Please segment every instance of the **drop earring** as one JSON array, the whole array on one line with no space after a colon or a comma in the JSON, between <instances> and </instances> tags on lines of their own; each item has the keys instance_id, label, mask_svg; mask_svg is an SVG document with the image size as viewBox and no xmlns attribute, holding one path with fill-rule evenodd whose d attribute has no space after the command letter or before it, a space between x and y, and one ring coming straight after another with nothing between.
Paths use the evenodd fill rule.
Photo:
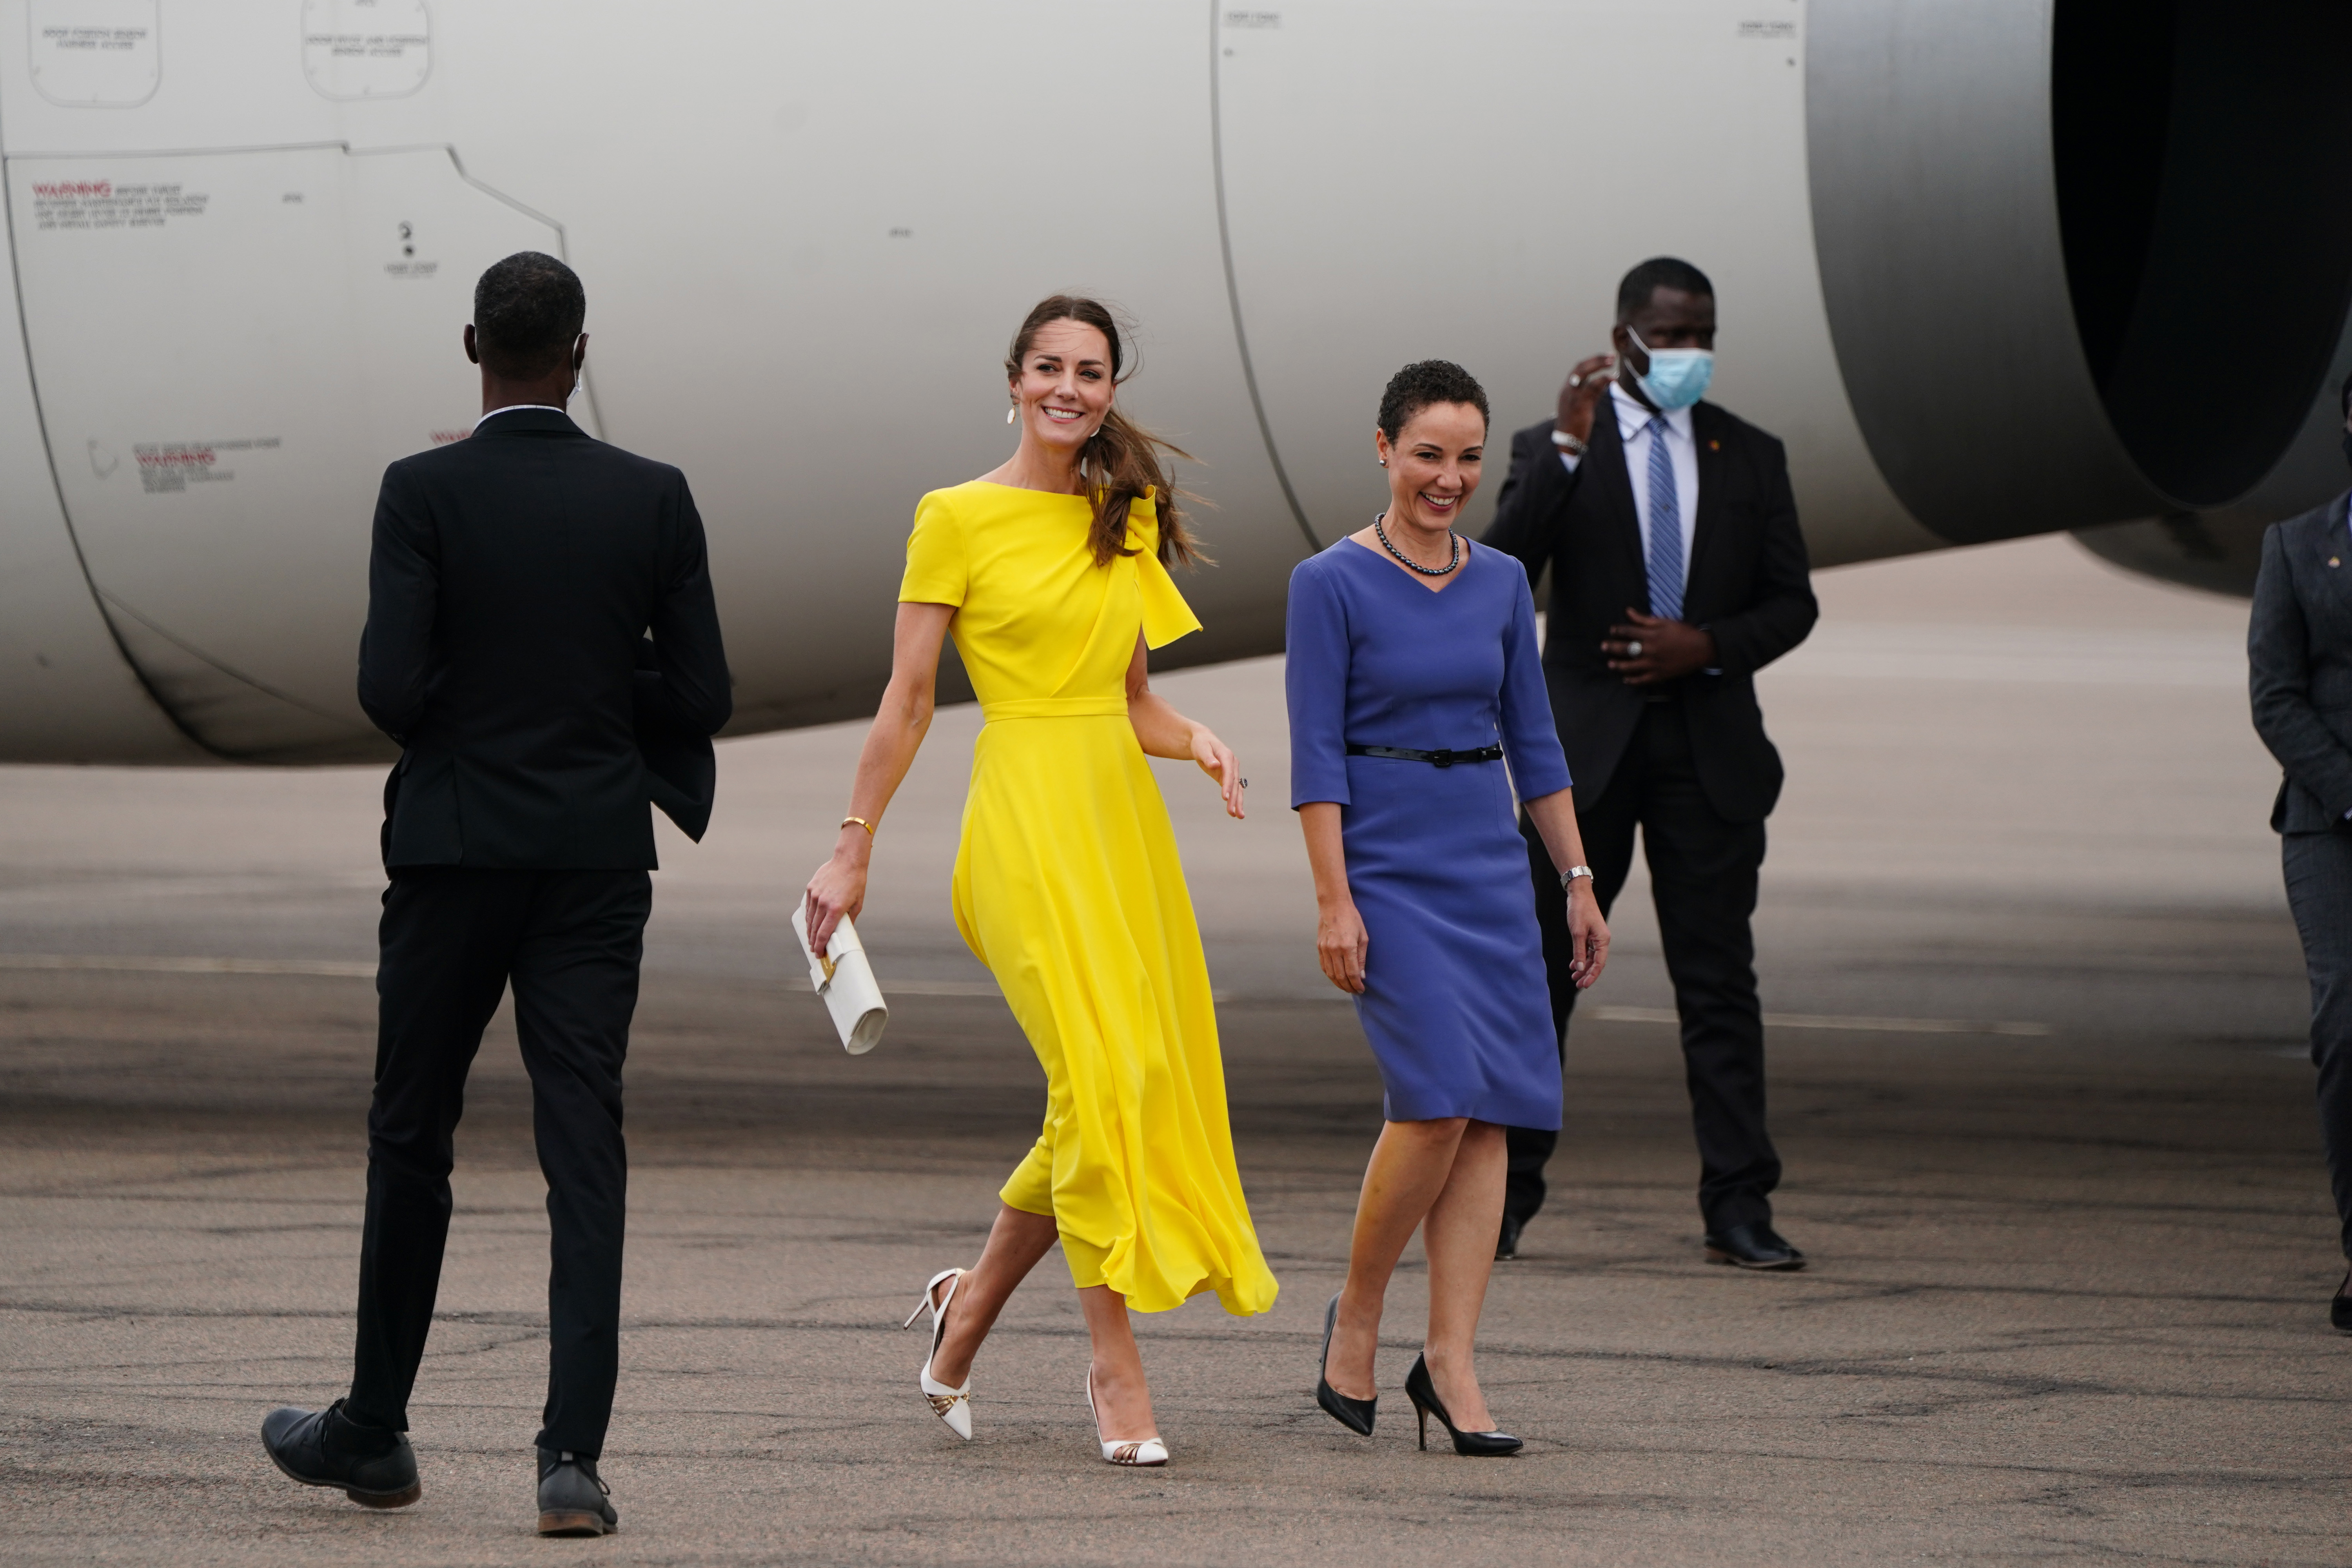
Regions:
<instances>
[{"instance_id":1,"label":"drop earring","mask_svg":"<svg viewBox=\"0 0 2352 1568\"><path fill-rule=\"evenodd\" d=\"M1017 417L1017 405L1008 408L1006 421L1008 425L1013 424Z\"/></svg>"}]
</instances>

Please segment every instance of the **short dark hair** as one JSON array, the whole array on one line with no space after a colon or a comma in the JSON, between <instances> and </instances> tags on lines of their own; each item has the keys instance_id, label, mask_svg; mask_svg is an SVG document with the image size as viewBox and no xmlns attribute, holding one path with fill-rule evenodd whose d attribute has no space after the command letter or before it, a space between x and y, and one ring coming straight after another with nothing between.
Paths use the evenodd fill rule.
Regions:
<instances>
[{"instance_id":1,"label":"short dark hair","mask_svg":"<svg viewBox=\"0 0 2352 1568\"><path fill-rule=\"evenodd\" d=\"M1378 426L1392 444L1397 441L1406 422L1425 407L1444 404L1462 404L1475 406L1484 420L1491 421L1488 399L1479 382L1459 364L1441 360L1425 360L1405 365L1390 379L1379 406Z\"/></svg>"},{"instance_id":2,"label":"short dark hair","mask_svg":"<svg viewBox=\"0 0 2352 1568\"><path fill-rule=\"evenodd\" d=\"M474 321L477 353L484 367L504 377L523 378L549 374L564 361L582 330L585 312L584 289L578 276L561 259L537 251L523 251L497 261L479 277L474 297Z\"/></svg>"},{"instance_id":3,"label":"short dark hair","mask_svg":"<svg viewBox=\"0 0 2352 1568\"><path fill-rule=\"evenodd\" d=\"M1676 258L1660 257L1647 259L1632 268L1621 281L1615 308L1619 324L1629 322L1634 315L1649 304L1656 289L1664 288L1712 298L1715 292L1710 280L1698 268Z\"/></svg>"}]
</instances>

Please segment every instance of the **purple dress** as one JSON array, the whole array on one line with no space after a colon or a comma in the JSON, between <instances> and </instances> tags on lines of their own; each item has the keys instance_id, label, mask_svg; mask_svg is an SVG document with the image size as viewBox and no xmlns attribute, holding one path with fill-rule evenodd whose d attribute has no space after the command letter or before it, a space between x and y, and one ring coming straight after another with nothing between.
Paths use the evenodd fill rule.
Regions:
<instances>
[{"instance_id":1,"label":"purple dress","mask_svg":"<svg viewBox=\"0 0 2352 1568\"><path fill-rule=\"evenodd\" d=\"M1288 596L1286 689L1291 729L1293 804L1339 802L1350 891L1369 931L1365 989L1356 1005L1385 1082L1385 1117L1395 1121L1464 1117L1505 1125L1556 1131L1561 1124L1561 1077L1524 841L1516 827L1512 783L1530 800L1570 787L1540 670L1528 575L1514 557L1471 544L1456 579L1434 594L1387 559L1346 538L1295 568ZM1348 744L1471 752L1500 743L1507 760L1451 764L1346 754Z\"/></svg>"}]
</instances>

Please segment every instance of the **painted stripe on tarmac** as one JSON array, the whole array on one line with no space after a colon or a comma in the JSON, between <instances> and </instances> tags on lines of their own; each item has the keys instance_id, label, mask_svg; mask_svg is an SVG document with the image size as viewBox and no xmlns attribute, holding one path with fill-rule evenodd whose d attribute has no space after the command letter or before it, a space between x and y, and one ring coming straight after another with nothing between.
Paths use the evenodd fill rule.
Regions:
<instances>
[{"instance_id":1,"label":"painted stripe on tarmac","mask_svg":"<svg viewBox=\"0 0 2352 1568\"><path fill-rule=\"evenodd\" d=\"M2040 1037L2052 1036L2055 1031L2048 1024L2031 1022L1766 1013L1762 1021L1770 1027L1886 1033L1960 1034ZM1592 1011L1601 1021L1672 1025L1680 1023L1678 1014L1672 1009L1601 1005Z\"/></svg>"},{"instance_id":2,"label":"painted stripe on tarmac","mask_svg":"<svg viewBox=\"0 0 2352 1568\"><path fill-rule=\"evenodd\" d=\"M377 970L373 962L201 956L0 953L0 970L289 975L373 979ZM1763 1019L1768 1027L1865 1032L2044 1037L2055 1033L2050 1025L2036 1022L1767 1013ZM902 980L886 987L890 994L914 996L993 997L1000 994L992 980ZM1599 1021L1665 1025L1678 1025L1679 1016L1671 1009L1602 1005L1590 1010ZM1231 993L1217 992L1213 998L1221 1003L1237 1000ZM1349 1000L1335 992L1330 999Z\"/></svg>"},{"instance_id":3,"label":"painted stripe on tarmac","mask_svg":"<svg viewBox=\"0 0 2352 1568\"><path fill-rule=\"evenodd\" d=\"M257 959L199 956L80 955L66 954L0 953L0 970L74 971L176 973L280 974L373 979L377 970L373 962L292 959Z\"/></svg>"},{"instance_id":4,"label":"painted stripe on tarmac","mask_svg":"<svg viewBox=\"0 0 2352 1568\"><path fill-rule=\"evenodd\" d=\"M378 970L375 963L328 960L143 955L0 953L0 970L290 975L373 979ZM949 980L899 981L887 988L894 994L952 997L996 997L1000 991L992 980Z\"/></svg>"}]
</instances>

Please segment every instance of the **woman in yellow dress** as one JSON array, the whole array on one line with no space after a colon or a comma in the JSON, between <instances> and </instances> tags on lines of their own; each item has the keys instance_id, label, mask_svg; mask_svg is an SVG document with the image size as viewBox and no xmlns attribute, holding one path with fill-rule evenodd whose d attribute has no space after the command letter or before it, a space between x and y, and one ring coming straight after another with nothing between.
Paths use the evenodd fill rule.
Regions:
<instances>
[{"instance_id":1,"label":"woman in yellow dress","mask_svg":"<svg viewBox=\"0 0 2352 1568\"><path fill-rule=\"evenodd\" d=\"M1159 1311L1212 1289L1236 1316L1265 1311L1276 1297L1234 1166L1210 984L1171 826L1146 755L1193 760L1217 783L1230 816L1243 816L1243 782L1232 750L1149 689L1146 653L1200 627L1166 569L1194 558L1156 441L1113 409L1123 351L1115 320L1095 301L1056 295L1031 310L1005 363L1020 443L1010 462L979 479L925 496L918 508L899 598L892 677L865 745L835 851L805 892L811 940L821 947L840 918L860 912L875 831L929 728L941 639L951 631L982 709L951 892L959 931L995 978L1046 1072L1049 1096L1042 1136L1000 1192L1002 1205L978 1264L933 1277L915 1314L929 1308L933 1338L919 1384L936 1413L961 1437L971 1436L971 1362L1005 1300L1058 1238L1065 1251L1093 1343L1087 1389L1104 1459L1121 1465L1166 1463L1127 1310Z\"/></svg>"}]
</instances>

